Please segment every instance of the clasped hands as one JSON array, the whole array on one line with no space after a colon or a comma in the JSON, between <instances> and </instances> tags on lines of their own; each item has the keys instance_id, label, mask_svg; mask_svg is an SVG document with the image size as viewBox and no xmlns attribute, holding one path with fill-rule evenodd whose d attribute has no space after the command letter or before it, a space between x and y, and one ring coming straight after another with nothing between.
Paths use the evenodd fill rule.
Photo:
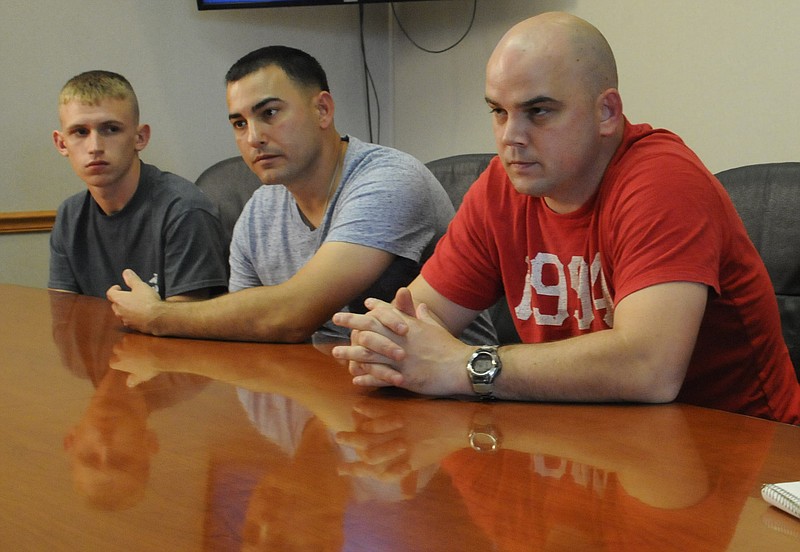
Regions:
<instances>
[{"instance_id":1,"label":"clasped hands","mask_svg":"<svg viewBox=\"0 0 800 552\"><path fill-rule=\"evenodd\" d=\"M400 287L392 304L372 298L366 300L365 305L370 312L363 315L339 312L333 318L334 323L351 329L351 345L334 347L332 353L335 358L349 361L349 369L355 385L376 387L393 386L428 395L447 395L470 394L471 390L464 370L472 349L454 337L433 315L424 303L415 306L410 290Z\"/></svg>"}]
</instances>

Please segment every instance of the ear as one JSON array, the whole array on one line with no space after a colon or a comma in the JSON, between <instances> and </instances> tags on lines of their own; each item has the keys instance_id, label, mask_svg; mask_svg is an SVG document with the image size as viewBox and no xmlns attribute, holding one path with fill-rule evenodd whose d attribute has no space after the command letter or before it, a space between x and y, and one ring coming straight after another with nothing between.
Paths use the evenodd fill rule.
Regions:
<instances>
[{"instance_id":1,"label":"ear","mask_svg":"<svg viewBox=\"0 0 800 552\"><path fill-rule=\"evenodd\" d=\"M321 128L326 129L332 125L333 123L335 107L333 98L330 92L322 91L314 97L314 107L318 114L320 126Z\"/></svg>"},{"instance_id":2,"label":"ear","mask_svg":"<svg viewBox=\"0 0 800 552\"><path fill-rule=\"evenodd\" d=\"M67 148L65 142L64 138L60 131L56 130L52 134L54 144L58 152L64 157L68 157L69 153Z\"/></svg>"},{"instance_id":3,"label":"ear","mask_svg":"<svg viewBox=\"0 0 800 552\"><path fill-rule=\"evenodd\" d=\"M149 125L143 124L137 128L136 140L135 149L138 152L142 151L147 145L149 141L151 132Z\"/></svg>"},{"instance_id":4,"label":"ear","mask_svg":"<svg viewBox=\"0 0 800 552\"><path fill-rule=\"evenodd\" d=\"M623 110L621 97L617 88L609 88L602 93L598 98L598 106L599 110L601 135L609 135L614 134L623 122Z\"/></svg>"}]
</instances>

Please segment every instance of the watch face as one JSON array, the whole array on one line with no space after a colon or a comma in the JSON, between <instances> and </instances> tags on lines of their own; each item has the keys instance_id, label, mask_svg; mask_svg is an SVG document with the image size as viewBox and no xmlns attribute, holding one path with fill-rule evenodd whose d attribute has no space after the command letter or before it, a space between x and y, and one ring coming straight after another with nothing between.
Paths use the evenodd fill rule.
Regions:
<instances>
[{"instance_id":1,"label":"watch face","mask_svg":"<svg viewBox=\"0 0 800 552\"><path fill-rule=\"evenodd\" d=\"M490 355L486 353L481 353L473 362L473 371L479 374L485 374L491 371L493 364L492 359Z\"/></svg>"}]
</instances>

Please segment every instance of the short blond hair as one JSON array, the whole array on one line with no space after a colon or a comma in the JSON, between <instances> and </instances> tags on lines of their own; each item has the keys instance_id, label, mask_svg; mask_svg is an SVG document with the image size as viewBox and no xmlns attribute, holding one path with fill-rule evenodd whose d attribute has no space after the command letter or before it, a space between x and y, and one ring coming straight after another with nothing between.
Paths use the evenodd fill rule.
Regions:
<instances>
[{"instance_id":1,"label":"short blond hair","mask_svg":"<svg viewBox=\"0 0 800 552\"><path fill-rule=\"evenodd\" d=\"M64 105L72 101L77 101L89 105L94 105L107 98L130 101L135 123L139 123L139 107L136 95L129 81L123 76L113 72L100 70L92 70L74 76L63 86L59 95L59 105Z\"/></svg>"}]
</instances>

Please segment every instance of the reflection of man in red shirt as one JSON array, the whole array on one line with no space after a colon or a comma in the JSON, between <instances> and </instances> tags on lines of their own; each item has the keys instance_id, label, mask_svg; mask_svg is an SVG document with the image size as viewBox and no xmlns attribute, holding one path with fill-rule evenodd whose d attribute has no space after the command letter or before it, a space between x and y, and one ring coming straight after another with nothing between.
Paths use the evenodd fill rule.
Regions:
<instances>
[{"instance_id":1,"label":"reflection of man in red shirt","mask_svg":"<svg viewBox=\"0 0 800 552\"><path fill-rule=\"evenodd\" d=\"M504 551L548 550L551 546L566 550L596 549L601 550L689 550L703 542L702 550L726 550L734 533L737 521L770 443L772 434L760 426L725 446L715 446L716 434L704 423L690 423L686 434L696 446L699 463L687 462L690 455L676 455L665 452L660 477L650 480L552 455L503 450L491 454L463 448L445 458L441 463L460 493L475 523ZM619 457L625 463L626 450L620 446Z\"/></svg>"}]
</instances>

